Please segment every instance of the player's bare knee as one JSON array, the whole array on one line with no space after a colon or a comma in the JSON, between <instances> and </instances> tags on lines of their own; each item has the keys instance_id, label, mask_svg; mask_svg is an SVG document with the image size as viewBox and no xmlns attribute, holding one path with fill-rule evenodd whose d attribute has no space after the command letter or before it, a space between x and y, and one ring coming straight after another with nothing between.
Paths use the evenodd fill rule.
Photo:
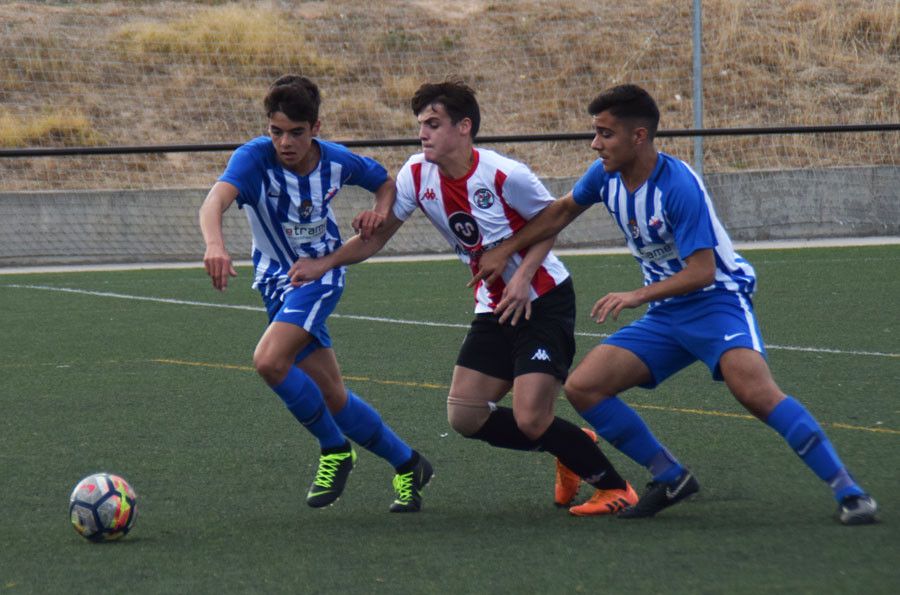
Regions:
<instances>
[{"instance_id":1,"label":"player's bare knee","mask_svg":"<svg viewBox=\"0 0 900 595\"><path fill-rule=\"evenodd\" d=\"M476 433L484 424L490 415L491 411L489 405L485 402L456 398L450 395L447 400L447 414L449 424L454 431L465 437L469 437Z\"/></svg>"},{"instance_id":2,"label":"player's bare knee","mask_svg":"<svg viewBox=\"0 0 900 595\"><path fill-rule=\"evenodd\" d=\"M771 412L786 396L776 387L755 387L749 389L733 391L735 397L741 405L751 413L761 420L765 420Z\"/></svg>"},{"instance_id":3,"label":"player's bare knee","mask_svg":"<svg viewBox=\"0 0 900 595\"><path fill-rule=\"evenodd\" d=\"M760 419L765 420L769 414L785 396L770 375L749 375L735 374L729 369L729 375L724 377L728 388L739 403L746 409Z\"/></svg>"},{"instance_id":4,"label":"player's bare knee","mask_svg":"<svg viewBox=\"0 0 900 595\"><path fill-rule=\"evenodd\" d=\"M256 351L253 362L255 369L265 382L271 386L276 386L282 382L286 376L289 370L290 364L282 362L276 359Z\"/></svg>"},{"instance_id":5,"label":"player's bare knee","mask_svg":"<svg viewBox=\"0 0 900 595\"><path fill-rule=\"evenodd\" d=\"M327 385L324 387L320 386L324 401L329 411L333 414L337 413L343 409L347 404L348 396L345 388L342 383L338 385Z\"/></svg>"},{"instance_id":6,"label":"player's bare knee","mask_svg":"<svg viewBox=\"0 0 900 595\"><path fill-rule=\"evenodd\" d=\"M577 411L583 411L589 408L601 400L606 396L603 391L599 391L594 387L589 387L575 381L570 377L566 382L563 388L567 399Z\"/></svg>"}]
</instances>

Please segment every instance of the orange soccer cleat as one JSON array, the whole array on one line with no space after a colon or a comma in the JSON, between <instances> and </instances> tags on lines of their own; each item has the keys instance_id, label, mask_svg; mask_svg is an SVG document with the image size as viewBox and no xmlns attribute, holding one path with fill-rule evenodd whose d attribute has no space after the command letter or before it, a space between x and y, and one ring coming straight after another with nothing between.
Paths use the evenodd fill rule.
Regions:
<instances>
[{"instance_id":1,"label":"orange soccer cleat","mask_svg":"<svg viewBox=\"0 0 900 595\"><path fill-rule=\"evenodd\" d=\"M577 495L581 484L581 478L557 459L556 462L556 474L554 500L556 506L561 507L565 507L570 505ZM595 432L586 428L581 429L595 442L597 442L597 436Z\"/></svg>"},{"instance_id":2,"label":"orange soccer cleat","mask_svg":"<svg viewBox=\"0 0 900 595\"><path fill-rule=\"evenodd\" d=\"M570 513L577 516L586 516L609 515L615 514L628 507L633 506L638 502L639 498L637 494L630 484L626 483L625 489L619 489L605 490L597 489L588 501L580 505L569 508Z\"/></svg>"}]
</instances>

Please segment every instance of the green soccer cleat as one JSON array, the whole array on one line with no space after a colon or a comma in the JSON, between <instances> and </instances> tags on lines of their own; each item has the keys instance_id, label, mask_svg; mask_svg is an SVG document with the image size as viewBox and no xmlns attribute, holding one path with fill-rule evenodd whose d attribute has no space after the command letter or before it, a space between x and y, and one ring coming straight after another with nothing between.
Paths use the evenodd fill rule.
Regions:
<instances>
[{"instance_id":1,"label":"green soccer cleat","mask_svg":"<svg viewBox=\"0 0 900 595\"><path fill-rule=\"evenodd\" d=\"M347 450L338 452L321 453L315 479L311 485L307 495L307 503L310 507L319 508L331 505L340 497L344 490L347 479L357 459L357 455L354 449L349 444Z\"/></svg>"},{"instance_id":2,"label":"green soccer cleat","mask_svg":"<svg viewBox=\"0 0 900 595\"><path fill-rule=\"evenodd\" d=\"M422 498L421 491L429 482L433 475L433 467L420 453L418 462L410 472L395 475L393 481L396 497L390 508L390 512L416 512L420 510L422 505Z\"/></svg>"}]
</instances>

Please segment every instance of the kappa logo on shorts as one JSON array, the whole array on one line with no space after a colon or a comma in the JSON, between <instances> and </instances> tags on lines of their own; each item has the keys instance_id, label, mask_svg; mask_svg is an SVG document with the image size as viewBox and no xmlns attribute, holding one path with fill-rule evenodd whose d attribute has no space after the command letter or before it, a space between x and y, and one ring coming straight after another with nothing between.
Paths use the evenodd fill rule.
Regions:
<instances>
[{"instance_id":1,"label":"kappa logo on shorts","mask_svg":"<svg viewBox=\"0 0 900 595\"><path fill-rule=\"evenodd\" d=\"M530 359L533 361L537 360L538 361L552 361L547 351L542 348L538 348L535 352Z\"/></svg>"}]
</instances>

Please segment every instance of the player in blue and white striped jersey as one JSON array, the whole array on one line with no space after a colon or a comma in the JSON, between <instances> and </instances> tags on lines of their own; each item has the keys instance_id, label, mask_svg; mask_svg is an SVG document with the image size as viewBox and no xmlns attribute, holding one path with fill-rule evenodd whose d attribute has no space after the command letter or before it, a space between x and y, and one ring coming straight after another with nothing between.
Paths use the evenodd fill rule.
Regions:
<instances>
[{"instance_id":1,"label":"player in blue and white striped jersey","mask_svg":"<svg viewBox=\"0 0 900 595\"><path fill-rule=\"evenodd\" d=\"M341 245L340 231L330 202L344 185L357 185L377 194L380 187L386 183L387 173L381 165L372 159L354 154L341 145L317 139L315 145L320 154L317 166L307 175L302 175L282 166L279 162L285 155L277 153L272 139L266 136L254 139L236 149L219 181L228 183L238 190L237 205L246 212L253 238L252 257L255 273L254 286L267 298L278 298L291 289L286 273L297 258L319 258L332 252ZM329 272L322 280L323 284L343 286L344 267ZM288 132L275 127L276 136L287 136Z\"/></svg>"},{"instance_id":2,"label":"player in blue and white striped jersey","mask_svg":"<svg viewBox=\"0 0 900 595\"><path fill-rule=\"evenodd\" d=\"M700 490L695 477L659 442L636 412L615 395L634 386L652 388L698 359L708 367L714 379L722 381L744 407L779 433L814 473L830 486L838 503L837 519L844 524L864 524L876 521L877 504L852 478L818 423L799 401L784 394L772 378L751 299L756 280L753 267L735 251L701 180L687 164L654 148L654 142L660 111L648 93L635 85L620 85L600 94L589 106L596 134L591 145L600 155L569 194L549 205L508 241L482 255L479 271L472 280L492 280L504 267L509 255L545 238L553 236L593 204L603 203L624 234L629 247L644 273L644 286L634 290L607 294L595 303L590 314L599 324L625 309L650 304L644 316L614 333L586 355L566 381L565 392L575 408L608 441L651 472L653 479L638 503L617 515L624 518L649 517ZM502 312L511 305L502 299L494 312Z\"/></svg>"},{"instance_id":3,"label":"player in blue and white striped jersey","mask_svg":"<svg viewBox=\"0 0 900 595\"><path fill-rule=\"evenodd\" d=\"M755 289L755 273L753 267L733 249L732 242L717 217L711 200L701 180L686 163L664 153L658 153L658 159L647 180L633 192L629 192L620 176L607 174L604 168L607 162L602 159L592 164L573 190L573 199L580 205L588 206L601 201L624 234L628 246L641 268L646 286L675 276L687 265L681 254L688 256L700 249L710 248L714 250L715 279L700 291L719 289L751 296ZM649 303L652 308L664 301L683 302L692 299L692 294L677 294Z\"/></svg>"},{"instance_id":4,"label":"player in blue and white striped jersey","mask_svg":"<svg viewBox=\"0 0 900 595\"><path fill-rule=\"evenodd\" d=\"M397 470L393 484L397 495L389 510L393 512L416 512L422 507L420 490L433 474L428 461L396 436L372 407L344 386L325 321L338 303L344 287L345 267L330 268L321 277L294 288L287 273L298 259L318 259L331 253L341 246L340 230L330 203L345 184L366 188L376 196L373 209L358 214L352 225L366 238L382 224L393 203L394 182L380 163L352 152L338 144L318 139L320 94L317 86L305 76L285 75L274 82L264 101L268 122L268 136L253 139L235 150L223 175L211 189L200 210L200 225L206 245L204 264L215 289L224 290L235 271L222 234L222 214L235 202L246 213L252 234L253 287L261 293L270 321L256 348L253 361L257 371L297 419L318 439L322 450L316 475L307 495L307 503L315 508L332 504L341 494L357 456L346 436L385 459Z\"/></svg>"}]
</instances>

